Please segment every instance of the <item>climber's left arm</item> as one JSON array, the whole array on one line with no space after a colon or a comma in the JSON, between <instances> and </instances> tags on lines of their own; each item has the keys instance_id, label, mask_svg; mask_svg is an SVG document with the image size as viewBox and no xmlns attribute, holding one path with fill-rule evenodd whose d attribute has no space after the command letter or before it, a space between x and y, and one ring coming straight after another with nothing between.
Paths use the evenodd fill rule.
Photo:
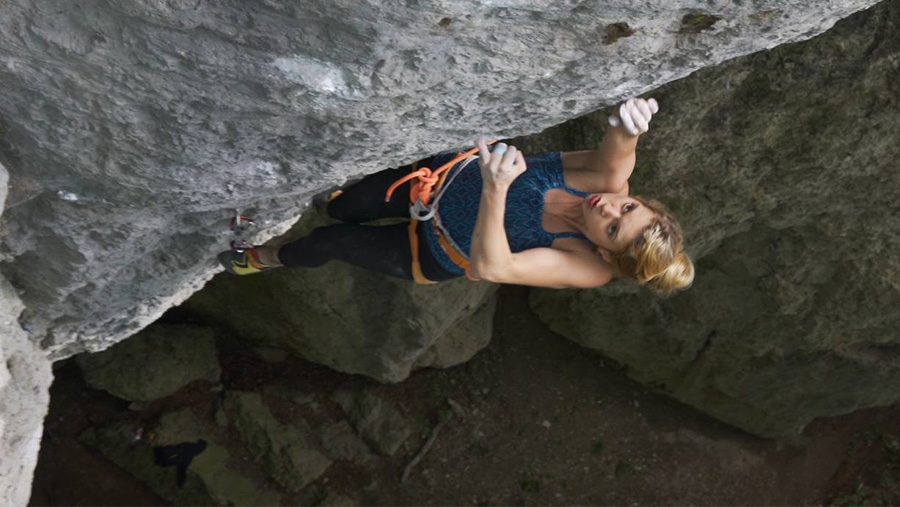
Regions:
<instances>
[{"instance_id":1,"label":"climber's left arm","mask_svg":"<svg viewBox=\"0 0 900 507\"><path fill-rule=\"evenodd\" d=\"M597 150L562 153L563 166L567 183L572 187L591 192L605 192L627 194L629 190L628 182L635 166L636 156L636 148L639 137L649 129L649 123L652 117L658 110L658 105L655 99L634 98L625 102L616 108L616 113L609 118L610 127Z\"/></svg>"}]
</instances>

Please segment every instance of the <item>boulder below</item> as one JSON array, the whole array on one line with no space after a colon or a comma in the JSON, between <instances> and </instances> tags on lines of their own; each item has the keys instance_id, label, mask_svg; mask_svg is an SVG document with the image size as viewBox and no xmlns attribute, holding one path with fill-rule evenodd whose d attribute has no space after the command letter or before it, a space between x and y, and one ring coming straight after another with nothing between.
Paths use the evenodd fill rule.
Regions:
<instances>
[{"instance_id":1,"label":"boulder below","mask_svg":"<svg viewBox=\"0 0 900 507\"><path fill-rule=\"evenodd\" d=\"M391 278L335 261L315 269L278 269L260 274L240 277L228 274L221 274L181 306L185 310L229 327L243 339L290 349L307 359L343 372L366 375L382 382L398 382L408 377L413 368L432 366L447 367L467 361L490 341L496 284L460 279L436 285L417 285L410 281ZM283 241L306 233L314 227L329 222L317 209L312 209Z\"/></svg>"},{"instance_id":2,"label":"boulder below","mask_svg":"<svg viewBox=\"0 0 900 507\"><path fill-rule=\"evenodd\" d=\"M77 355L77 362L86 381L93 387L105 390L116 396L130 401L147 402L168 396L194 380L203 379L215 383L221 374L212 330L188 325L154 324L130 339L101 352Z\"/></svg>"},{"instance_id":3,"label":"boulder below","mask_svg":"<svg viewBox=\"0 0 900 507\"><path fill-rule=\"evenodd\" d=\"M897 133L900 129L897 56L900 52L900 3L887 2L838 23L833 30L812 40L737 59L655 91L661 110L638 152L633 191L668 203L685 225L688 250L698 259L695 285L684 293L663 301L621 283L596 291L533 291L531 306L552 329L623 364L633 377L726 422L760 436L797 434L814 418L900 402L900 229ZM605 119L595 114L548 135L576 139Z\"/></svg>"},{"instance_id":4,"label":"boulder below","mask_svg":"<svg viewBox=\"0 0 900 507\"><path fill-rule=\"evenodd\" d=\"M153 429L154 442L134 438L134 426L122 421L100 428L90 428L81 435L80 441L96 449L106 457L145 483L159 495L178 505L279 505L281 494L233 470L228 451L216 442L210 431L187 409L164 415ZM187 467L184 484L178 485L178 473L175 466L161 466L155 462L154 448L196 442L202 439L206 444L205 449L191 459Z\"/></svg>"},{"instance_id":5,"label":"boulder below","mask_svg":"<svg viewBox=\"0 0 900 507\"><path fill-rule=\"evenodd\" d=\"M315 447L309 430L302 426L280 424L256 392L231 392L226 395L224 406L232 415L232 419L245 445L249 451L262 466L270 477L287 490L299 491L323 474L333 462Z\"/></svg>"},{"instance_id":6,"label":"boulder below","mask_svg":"<svg viewBox=\"0 0 900 507\"><path fill-rule=\"evenodd\" d=\"M384 456L393 456L400 448L410 435L411 429L409 422L389 403L373 393L367 390L356 391L352 390L340 390L334 393L333 398L340 406L362 439L371 447Z\"/></svg>"}]
</instances>

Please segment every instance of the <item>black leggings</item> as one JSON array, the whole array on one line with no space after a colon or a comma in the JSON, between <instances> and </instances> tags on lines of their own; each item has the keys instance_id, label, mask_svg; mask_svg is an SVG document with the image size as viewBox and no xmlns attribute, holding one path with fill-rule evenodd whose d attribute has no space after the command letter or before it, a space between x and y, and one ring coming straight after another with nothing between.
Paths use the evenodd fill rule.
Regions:
<instances>
[{"instance_id":1,"label":"black leggings","mask_svg":"<svg viewBox=\"0 0 900 507\"><path fill-rule=\"evenodd\" d=\"M407 182L395 191L390 202L383 202L388 188L398 179L410 173L413 169L410 165L394 169L387 169L368 176L347 188L327 205L327 211L330 216L345 223L316 228L307 236L281 247L278 253L279 261L287 267L318 267L332 260L339 260L366 269L394 277L412 280L412 261L408 231L408 222L382 226L361 225L361 223L384 218L409 218L409 191L411 183ZM429 224L419 223L419 259L424 277L434 281L444 281L458 276L443 269L433 257L424 241L422 228ZM417 167L429 166L431 158L417 162Z\"/></svg>"}]
</instances>

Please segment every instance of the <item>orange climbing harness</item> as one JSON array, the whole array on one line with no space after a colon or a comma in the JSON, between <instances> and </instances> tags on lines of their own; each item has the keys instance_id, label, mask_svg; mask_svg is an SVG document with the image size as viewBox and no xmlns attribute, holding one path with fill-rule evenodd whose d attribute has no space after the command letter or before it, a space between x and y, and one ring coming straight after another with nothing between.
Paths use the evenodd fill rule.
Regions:
<instances>
[{"instance_id":1,"label":"orange climbing harness","mask_svg":"<svg viewBox=\"0 0 900 507\"><path fill-rule=\"evenodd\" d=\"M478 280L470 275L470 264L468 259L465 255L455 244L440 224L436 206L443 192L446 178L450 170L458 163L466 159L463 167L475 159L478 149L474 148L465 152L461 152L451 160L436 169L413 167L413 172L395 181L389 188L384 201L389 202L394 191L403 184L415 178L419 180L410 186L410 213L411 219L408 231L412 258L412 272L414 280L421 284L432 284L437 282L429 280L422 272L419 257L419 240L417 232L418 223L434 218L433 223L434 229L439 239L439 244L451 260L455 264L465 271L468 278L472 280ZM487 144L492 144L497 141L491 141Z\"/></svg>"}]
</instances>

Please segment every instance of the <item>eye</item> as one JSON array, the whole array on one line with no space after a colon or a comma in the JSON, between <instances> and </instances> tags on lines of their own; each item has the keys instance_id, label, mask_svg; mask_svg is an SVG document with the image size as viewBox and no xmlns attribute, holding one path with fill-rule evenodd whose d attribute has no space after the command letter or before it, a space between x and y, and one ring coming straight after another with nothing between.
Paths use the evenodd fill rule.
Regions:
<instances>
[{"instance_id":1,"label":"eye","mask_svg":"<svg viewBox=\"0 0 900 507\"><path fill-rule=\"evenodd\" d=\"M626 203L623 207L623 213L627 213L635 209L636 208L636 204L632 202L628 202L630 203Z\"/></svg>"},{"instance_id":2,"label":"eye","mask_svg":"<svg viewBox=\"0 0 900 507\"><path fill-rule=\"evenodd\" d=\"M614 237L618 229L618 228L617 224L611 224L607 229L608 236L613 237Z\"/></svg>"}]
</instances>

